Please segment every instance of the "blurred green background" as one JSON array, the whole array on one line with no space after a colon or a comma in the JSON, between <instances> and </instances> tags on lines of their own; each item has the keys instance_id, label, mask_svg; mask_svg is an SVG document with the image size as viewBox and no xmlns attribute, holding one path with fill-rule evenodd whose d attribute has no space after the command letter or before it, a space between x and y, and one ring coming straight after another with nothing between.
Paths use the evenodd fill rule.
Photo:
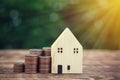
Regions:
<instances>
[{"instance_id":1,"label":"blurred green background","mask_svg":"<svg viewBox=\"0 0 120 80\"><path fill-rule=\"evenodd\" d=\"M105 17L108 15L110 16L114 14L108 14L109 8L103 7L105 5L101 5L101 3L96 0L0 0L0 49L22 49L37 48L41 48L47 46L51 46L52 44L60 34L66 27L69 27L74 34L81 43L85 49L120 49L120 41L119 43L120 38L118 34L120 33L120 28L119 30L118 25L116 25L117 27L114 26L115 30L112 29L114 28L110 26L117 23L107 22L110 19Z\"/></svg>"}]
</instances>

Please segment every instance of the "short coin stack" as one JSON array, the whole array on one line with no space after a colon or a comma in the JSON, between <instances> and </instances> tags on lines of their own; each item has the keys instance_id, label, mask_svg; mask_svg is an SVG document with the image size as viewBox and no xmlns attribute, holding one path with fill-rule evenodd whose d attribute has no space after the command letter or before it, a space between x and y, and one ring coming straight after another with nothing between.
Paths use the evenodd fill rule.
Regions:
<instances>
[{"instance_id":1,"label":"short coin stack","mask_svg":"<svg viewBox=\"0 0 120 80\"><path fill-rule=\"evenodd\" d=\"M30 49L29 52L30 50L30 54L37 54L39 56L43 55L42 54L42 49Z\"/></svg>"},{"instance_id":2,"label":"short coin stack","mask_svg":"<svg viewBox=\"0 0 120 80\"><path fill-rule=\"evenodd\" d=\"M34 54L28 54L30 55L26 55L25 58L25 73L37 73L37 71L38 65L37 67L38 63L38 55Z\"/></svg>"},{"instance_id":3,"label":"short coin stack","mask_svg":"<svg viewBox=\"0 0 120 80\"><path fill-rule=\"evenodd\" d=\"M38 72L41 73L50 73L51 69L51 48L49 47L44 47L41 49L29 49L30 53L31 54L25 55L25 63L15 63L14 66L14 72L20 73L18 72L24 72L29 74L38 73Z\"/></svg>"},{"instance_id":4,"label":"short coin stack","mask_svg":"<svg viewBox=\"0 0 120 80\"><path fill-rule=\"evenodd\" d=\"M14 72L15 72L19 73L24 72L24 63L15 63L14 66Z\"/></svg>"},{"instance_id":5,"label":"short coin stack","mask_svg":"<svg viewBox=\"0 0 120 80\"><path fill-rule=\"evenodd\" d=\"M39 72L42 73L50 73L50 71L51 67L50 69L51 57L49 56L39 56Z\"/></svg>"},{"instance_id":6,"label":"short coin stack","mask_svg":"<svg viewBox=\"0 0 120 80\"><path fill-rule=\"evenodd\" d=\"M51 48L49 47L43 47L43 52L45 56L51 56Z\"/></svg>"}]
</instances>

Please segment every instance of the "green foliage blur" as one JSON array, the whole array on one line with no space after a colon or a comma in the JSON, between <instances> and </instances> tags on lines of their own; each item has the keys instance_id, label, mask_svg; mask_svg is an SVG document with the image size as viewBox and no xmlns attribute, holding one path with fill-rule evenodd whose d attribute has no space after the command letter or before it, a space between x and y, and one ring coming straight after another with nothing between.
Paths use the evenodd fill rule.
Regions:
<instances>
[{"instance_id":1,"label":"green foliage blur","mask_svg":"<svg viewBox=\"0 0 120 80\"><path fill-rule=\"evenodd\" d=\"M74 34L83 46L84 49L116 49L120 49L120 41L119 43L120 38L118 34L120 33L120 29L116 27L116 30L114 31L115 28L111 27L111 25L108 25L107 19L103 20L104 19L104 15L103 14L107 15L105 11L103 6L100 6L100 3L96 0L91 0L93 1L87 0L38 0L0 0L0 49L26 49L35 48L50 47L52 44L61 33L66 27L69 27Z\"/></svg>"},{"instance_id":2,"label":"green foliage blur","mask_svg":"<svg viewBox=\"0 0 120 80\"><path fill-rule=\"evenodd\" d=\"M62 19L59 15L58 12L64 8L66 7L66 3L62 4L62 5L58 2L55 1L57 0L0 0L0 49L23 49L36 48L40 48L44 46L51 46L51 45L62 31L66 26L65 22Z\"/></svg>"}]
</instances>

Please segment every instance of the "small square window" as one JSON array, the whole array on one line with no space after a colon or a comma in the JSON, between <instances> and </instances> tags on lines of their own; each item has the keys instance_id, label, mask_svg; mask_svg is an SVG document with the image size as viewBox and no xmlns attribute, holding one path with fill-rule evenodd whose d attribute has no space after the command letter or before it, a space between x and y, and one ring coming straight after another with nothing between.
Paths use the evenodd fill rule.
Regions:
<instances>
[{"instance_id":1,"label":"small square window","mask_svg":"<svg viewBox=\"0 0 120 80\"><path fill-rule=\"evenodd\" d=\"M70 65L68 65L67 68L67 70L70 70Z\"/></svg>"},{"instance_id":2,"label":"small square window","mask_svg":"<svg viewBox=\"0 0 120 80\"><path fill-rule=\"evenodd\" d=\"M74 48L73 52L75 53L79 53L78 48Z\"/></svg>"},{"instance_id":3,"label":"small square window","mask_svg":"<svg viewBox=\"0 0 120 80\"><path fill-rule=\"evenodd\" d=\"M63 48L58 48L58 53L63 53Z\"/></svg>"}]
</instances>

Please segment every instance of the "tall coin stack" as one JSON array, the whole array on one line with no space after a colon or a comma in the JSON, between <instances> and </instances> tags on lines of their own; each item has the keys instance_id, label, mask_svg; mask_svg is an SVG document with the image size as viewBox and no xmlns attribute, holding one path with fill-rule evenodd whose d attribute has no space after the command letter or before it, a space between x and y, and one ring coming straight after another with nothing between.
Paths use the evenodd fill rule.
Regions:
<instances>
[{"instance_id":1,"label":"tall coin stack","mask_svg":"<svg viewBox=\"0 0 120 80\"><path fill-rule=\"evenodd\" d=\"M51 56L51 48L49 47L43 47L43 52L45 56Z\"/></svg>"},{"instance_id":2,"label":"tall coin stack","mask_svg":"<svg viewBox=\"0 0 120 80\"><path fill-rule=\"evenodd\" d=\"M25 58L25 73L37 73L37 71L38 65L37 67L38 63L38 55L34 54L28 54L30 55L26 55Z\"/></svg>"},{"instance_id":3,"label":"tall coin stack","mask_svg":"<svg viewBox=\"0 0 120 80\"><path fill-rule=\"evenodd\" d=\"M39 56L43 55L42 54L42 49L29 49L31 55L32 54L37 54Z\"/></svg>"},{"instance_id":4,"label":"tall coin stack","mask_svg":"<svg viewBox=\"0 0 120 80\"><path fill-rule=\"evenodd\" d=\"M50 73L51 67L50 69L51 57L49 56L39 56L39 72L42 73Z\"/></svg>"},{"instance_id":5,"label":"tall coin stack","mask_svg":"<svg viewBox=\"0 0 120 80\"><path fill-rule=\"evenodd\" d=\"M16 63L15 62L13 71L19 73L24 72L24 63Z\"/></svg>"}]
</instances>

